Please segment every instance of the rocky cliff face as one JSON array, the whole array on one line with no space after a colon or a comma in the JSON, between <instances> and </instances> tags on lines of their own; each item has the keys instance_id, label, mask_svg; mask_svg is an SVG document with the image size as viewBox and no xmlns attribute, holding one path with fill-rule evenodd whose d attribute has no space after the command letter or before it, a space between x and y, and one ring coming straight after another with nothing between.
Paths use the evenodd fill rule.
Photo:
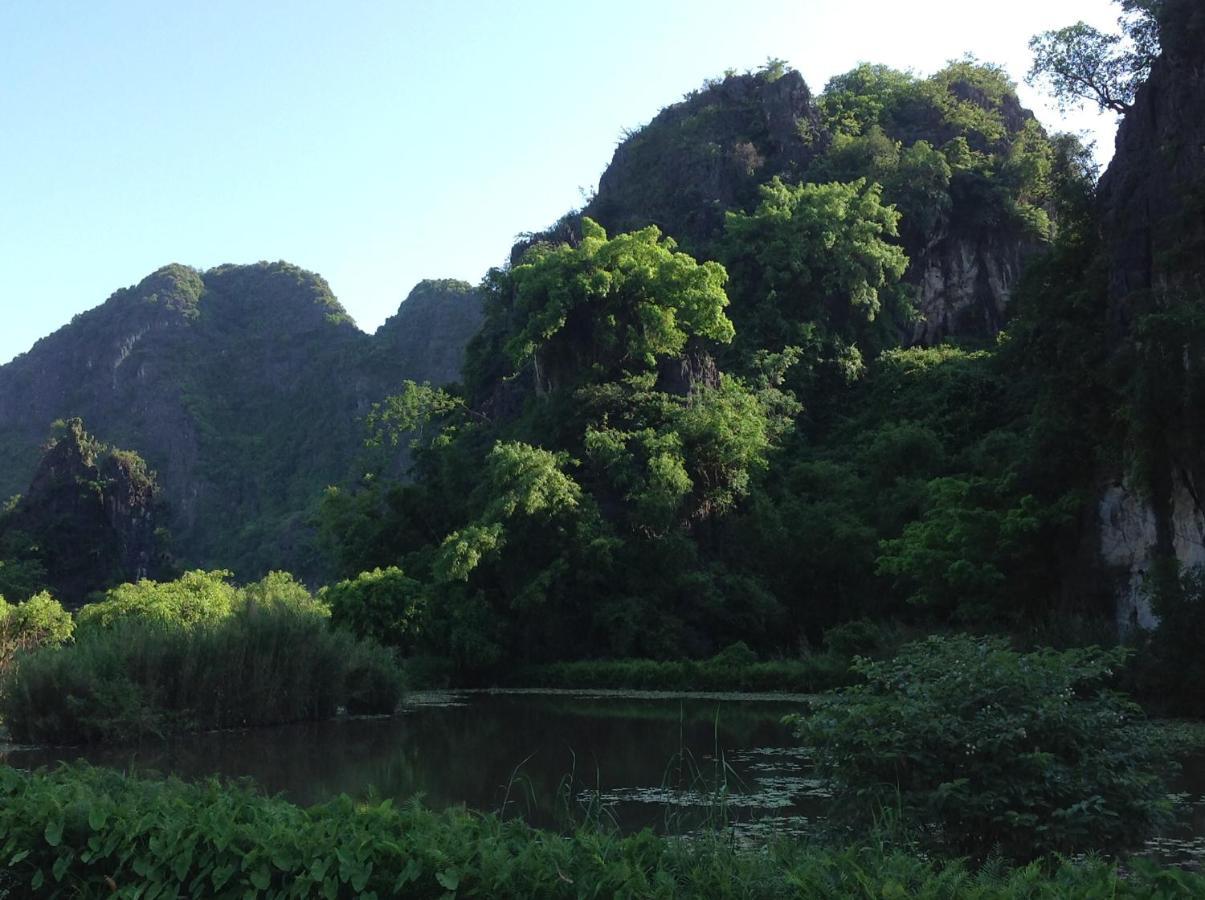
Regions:
<instances>
[{"instance_id":1,"label":"rocky cliff face","mask_svg":"<svg viewBox=\"0 0 1205 900\"><path fill-rule=\"evenodd\" d=\"M1012 233L974 235L945 235L914 256L906 278L914 287L919 318L912 331L911 343L933 345L949 337L965 336L986 337L999 333L1003 328L1014 289L1023 271L1026 259L1039 249L1037 243L1031 239Z\"/></svg>"},{"instance_id":2,"label":"rocky cliff face","mask_svg":"<svg viewBox=\"0 0 1205 900\"><path fill-rule=\"evenodd\" d=\"M723 229L725 210L750 208L757 200L757 187L776 176L798 181L827 143L811 93L799 72L791 71L774 80L751 74L730 76L663 110L651 123L623 141L600 179L598 193L582 212L602 224L610 233L620 233L653 224L682 243L691 252L703 252Z\"/></svg>"},{"instance_id":3,"label":"rocky cliff face","mask_svg":"<svg viewBox=\"0 0 1205 900\"><path fill-rule=\"evenodd\" d=\"M397 314L386 321L376 332L374 340L379 352L386 352L424 376L416 380L448 385L460 380L466 345L481 328L483 316L482 304L478 293L466 282L451 280L426 280L417 285L402 304Z\"/></svg>"},{"instance_id":4,"label":"rocky cliff face","mask_svg":"<svg viewBox=\"0 0 1205 900\"><path fill-rule=\"evenodd\" d=\"M1117 617L1121 626L1155 624L1143 588L1144 579L1158 560L1173 558L1185 565L1205 564L1205 446L1200 437L1201 398L1194 385L1205 365L1205 356L1190 324L1205 304L1205 8L1196 0L1168 0L1160 13L1162 53L1118 131L1115 157L1099 188L1109 266L1109 323L1120 351L1138 359L1158 348L1172 359L1165 389L1181 396L1144 398L1153 423L1128 452L1144 455L1143 478L1121 478L1105 491L1099 505L1100 553L1116 577ZM1169 325L1162 335L1139 324L1161 321Z\"/></svg>"},{"instance_id":5,"label":"rocky cliff face","mask_svg":"<svg viewBox=\"0 0 1205 900\"><path fill-rule=\"evenodd\" d=\"M136 454L103 446L86 434L80 420L71 420L43 454L28 489L14 509L0 518L0 543L20 543L36 549L34 557L45 567L53 594L70 607L79 605L93 592L121 581L160 577L171 570L160 530L165 524L160 491L154 477Z\"/></svg>"},{"instance_id":6,"label":"rocky cliff face","mask_svg":"<svg viewBox=\"0 0 1205 900\"><path fill-rule=\"evenodd\" d=\"M360 332L321 278L284 262L249 266L225 266L204 272L171 265L113 296L0 369L0 496L22 491L34 473L40 447L55 420L80 416L105 441L137 449L158 472L170 511L169 525L184 564L228 566L248 575L268 565L291 566L304 575L315 571L308 517L323 487L346 478L361 446L360 420L374 402L399 388L405 379L443 383L458 378L459 360L480 316L478 297L464 284L421 288L374 337Z\"/></svg>"}]
</instances>

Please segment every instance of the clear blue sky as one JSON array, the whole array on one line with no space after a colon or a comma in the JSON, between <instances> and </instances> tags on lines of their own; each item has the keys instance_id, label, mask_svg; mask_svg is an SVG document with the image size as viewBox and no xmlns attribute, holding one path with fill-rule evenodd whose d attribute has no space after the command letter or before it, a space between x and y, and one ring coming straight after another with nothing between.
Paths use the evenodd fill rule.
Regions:
<instances>
[{"instance_id":1,"label":"clear blue sky","mask_svg":"<svg viewBox=\"0 0 1205 900\"><path fill-rule=\"evenodd\" d=\"M620 136L725 68L756 68L769 57L786 58L818 92L828 78L866 60L927 73L965 52L1005 65L1019 81L1030 63L1026 43L1034 32L1084 19L1107 28L1117 16L1108 0L1016 0L1007 6L952 0L612 0L608 2L465 0L342 2L0 0L0 364L104 298L170 261L201 267L281 258L321 273L363 329L375 329L422 277L457 277L472 281L503 260L516 233L549 225L595 185ZM1103 158L1111 154L1113 120L1086 116L1071 125L1099 128ZM1047 125L1066 128L1027 88L1022 94Z\"/></svg>"}]
</instances>

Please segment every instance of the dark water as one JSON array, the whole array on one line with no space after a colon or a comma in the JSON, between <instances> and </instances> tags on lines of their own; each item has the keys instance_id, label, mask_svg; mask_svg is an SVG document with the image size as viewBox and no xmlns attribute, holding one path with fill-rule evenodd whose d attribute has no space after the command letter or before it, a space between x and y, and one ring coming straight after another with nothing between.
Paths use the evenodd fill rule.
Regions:
<instances>
[{"instance_id":1,"label":"dark water","mask_svg":"<svg viewBox=\"0 0 1205 900\"><path fill-rule=\"evenodd\" d=\"M733 828L738 839L807 832L824 817L831 801L827 789L809 771L806 752L797 747L782 717L801 709L801 698L711 695L661 696L626 693L439 693L413 696L402 714L392 718L356 719L236 732L191 735L172 743L126 748L11 748L0 751L0 762L26 769L75 758L117 768L169 772L185 777L250 777L266 791L306 805L339 795L403 801L418 797L433 808L457 805L524 818L536 826L561 827L597 813L628 831L647 827L678 832L719 823ZM1169 862L1198 864L1205 859L1205 754L1188 759L1174 787L1180 819L1175 829L1151 843L1150 852Z\"/></svg>"},{"instance_id":2,"label":"dark water","mask_svg":"<svg viewBox=\"0 0 1205 900\"><path fill-rule=\"evenodd\" d=\"M744 824L761 819L761 826L814 814L822 789L805 775L805 761L781 718L800 709L799 700L632 695L437 693L414 696L401 715L187 736L171 743L125 748L16 748L0 754L9 765L30 768L78 758L111 767L175 773L187 779L206 776L249 777L265 790L306 805L345 793L358 798L421 799L435 809L462 803L473 809L519 815L536 825L553 827L598 810L625 829L689 827L724 813Z\"/></svg>"}]
</instances>

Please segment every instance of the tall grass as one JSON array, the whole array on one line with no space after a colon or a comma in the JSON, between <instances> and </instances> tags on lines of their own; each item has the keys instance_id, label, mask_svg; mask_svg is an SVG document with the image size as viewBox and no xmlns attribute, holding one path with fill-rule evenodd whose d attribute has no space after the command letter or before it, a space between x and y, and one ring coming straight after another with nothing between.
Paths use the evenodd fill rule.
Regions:
<instances>
[{"instance_id":1,"label":"tall grass","mask_svg":"<svg viewBox=\"0 0 1205 900\"><path fill-rule=\"evenodd\" d=\"M133 739L182 731L230 728L330 718L342 704L355 713L390 713L400 700L400 673L389 652L330 628L325 618L297 606L244 604L225 617L199 621L187 627L154 619L122 618L107 628L81 629L74 643L25 655L0 688L0 714L16 740L61 744Z\"/></svg>"}]
</instances>

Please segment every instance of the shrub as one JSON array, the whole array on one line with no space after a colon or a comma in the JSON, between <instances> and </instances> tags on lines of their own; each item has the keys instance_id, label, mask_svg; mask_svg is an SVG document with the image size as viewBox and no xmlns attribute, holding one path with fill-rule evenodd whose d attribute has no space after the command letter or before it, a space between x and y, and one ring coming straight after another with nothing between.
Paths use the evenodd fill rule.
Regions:
<instances>
[{"instance_id":1,"label":"shrub","mask_svg":"<svg viewBox=\"0 0 1205 900\"><path fill-rule=\"evenodd\" d=\"M824 636L824 642L827 649L841 657L850 658L854 656L880 656L899 643L897 626L887 623L877 622L864 618L842 623L826 629Z\"/></svg>"},{"instance_id":2,"label":"shrub","mask_svg":"<svg viewBox=\"0 0 1205 900\"><path fill-rule=\"evenodd\" d=\"M48 592L42 592L19 604L10 605L0 596L0 626L8 636L41 646L62 644L71 639L74 632L74 624L70 614Z\"/></svg>"},{"instance_id":3,"label":"shrub","mask_svg":"<svg viewBox=\"0 0 1205 900\"><path fill-rule=\"evenodd\" d=\"M908 644L889 661L856 660L854 667L866 681L821 698L810 715L796 719L799 736L815 750L818 768L847 794L843 808L868 819L894 807L921 826L937 826L937 837L951 850L983 857L998 850L1011 858L1029 858L1053 852L1123 849L1136 843L1167 815L1165 789L1156 771L1163 758L1136 705L1105 687L1124 662L1124 650L1088 649L1015 653L1001 640L955 636Z\"/></svg>"},{"instance_id":4,"label":"shrub","mask_svg":"<svg viewBox=\"0 0 1205 900\"><path fill-rule=\"evenodd\" d=\"M45 649L26 656L5 683L0 696L0 712L16 740L62 744L131 739L188 730L238 727L330 718L343 703L359 712L392 713L400 698L400 674L389 654L329 628L325 617L310 610L277 604L264 606L247 604L223 618L180 627L155 619L121 618L108 627L83 631L75 643L60 649Z\"/></svg>"},{"instance_id":5,"label":"shrub","mask_svg":"<svg viewBox=\"0 0 1205 900\"><path fill-rule=\"evenodd\" d=\"M677 840L645 832L626 837L588 826L565 835L538 831L518 822L456 809L435 813L416 805L363 804L344 798L306 809L238 787L133 778L102 769L71 765L50 773L24 773L0 766L0 855L7 865L0 882L14 896L345 897L666 897L735 898L924 897L930 900L1001 900L1044 897L1191 898L1205 893L1205 876L1162 869L1138 860L1124 876L1114 866L1098 861L1011 870L996 866L975 874L959 862L933 861L876 846L831 849L803 843L770 845L766 850L742 851L721 836Z\"/></svg>"},{"instance_id":6,"label":"shrub","mask_svg":"<svg viewBox=\"0 0 1205 900\"><path fill-rule=\"evenodd\" d=\"M344 700L347 711L352 714L390 714L395 711L401 699L400 685L404 682L402 672L392 652L388 649L367 641L355 641L348 659L344 687Z\"/></svg>"},{"instance_id":7,"label":"shrub","mask_svg":"<svg viewBox=\"0 0 1205 900\"><path fill-rule=\"evenodd\" d=\"M314 614L325 618L330 616L331 610L324 602L315 598L305 586L297 581L292 574L285 572L273 571L259 581L247 585L239 590L235 602L235 606L251 606L261 608L279 608Z\"/></svg>"}]
</instances>

